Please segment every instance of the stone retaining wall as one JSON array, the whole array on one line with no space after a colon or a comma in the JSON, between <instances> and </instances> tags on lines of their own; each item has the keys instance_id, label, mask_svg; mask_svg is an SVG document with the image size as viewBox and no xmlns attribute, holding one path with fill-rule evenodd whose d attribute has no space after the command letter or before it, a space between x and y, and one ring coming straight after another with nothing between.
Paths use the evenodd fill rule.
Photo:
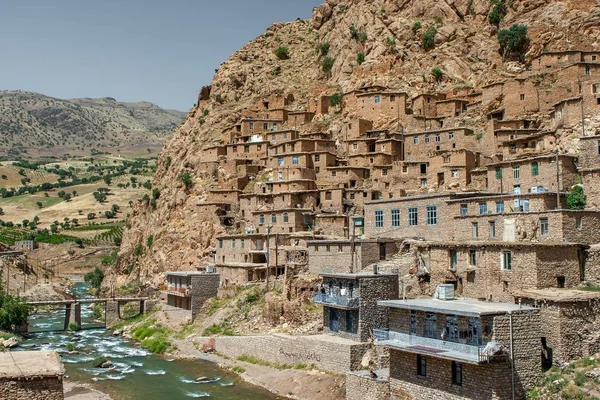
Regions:
<instances>
[{"instance_id":1,"label":"stone retaining wall","mask_svg":"<svg viewBox=\"0 0 600 400\"><path fill-rule=\"evenodd\" d=\"M386 400L390 399L390 389L389 380L377 379L372 379L371 377L353 372L348 372L346 375L346 400Z\"/></svg>"},{"instance_id":2,"label":"stone retaining wall","mask_svg":"<svg viewBox=\"0 0 600 400\"><path fill-rule=\"evenodd\" d=\"M348 371L359 369L362 358L369 348L369 344L354 342L339 338L324 335L308 336L293 336L278 334L278 335L217 337L215 341L215 347L216 351L229 357L234 358L245 355L273 363L292 365L302 364L309 365L314 364L317 368L334 373L344 374Z\"/></svg>"},{"instance_id":3,"label":"stone retaining wall","mask_svg":"<svg viewBox=\"0 0 600 400\"><path fill-rule=\"evenodd\" d=\"M47 377L45 378L36 378L24 380L10 379L8 378L0 379L0 399L21 400L64 400L63 387L61 377Z\"/></svg>"}]
</instances>

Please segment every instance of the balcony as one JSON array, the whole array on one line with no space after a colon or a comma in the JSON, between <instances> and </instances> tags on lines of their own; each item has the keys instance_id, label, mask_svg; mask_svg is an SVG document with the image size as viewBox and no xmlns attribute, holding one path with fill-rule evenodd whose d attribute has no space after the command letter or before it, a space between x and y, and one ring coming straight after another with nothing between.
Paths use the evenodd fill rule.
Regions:
<instances>
[{"instance_id":1,"label":"balcony","mask_svg":"<svg viewBox=\"0 0 600 400\"><path fill-rule=\"evenodd\" d=\"M161 292L168 295L172 295L180 297L189 297L190 295L190 291L191 287L180 287L178 288L174 286L168 286L162 285L161 288Z\"/></svg>"},{"instance_id":2,"label":"balcony","mask_svg":"<svg viewBox=\"0 0 600 400\"><path fill-rule=\"evenodd\" d=\"M441 340L402 333L381 329L374 329L375 343L408 352L443 358L458 361L477 364L487 362L505 360L507 355L490 350L488 345L474 345Z\"/></svg>"},{"instance_id":3,"label":"balcony","mask_svg":"<svg viewBox=\"0 0 600 400\"><path fill-rule=\"evenodd\" d=\"M359 298L351 297L347 296L333 295L322 293L315 292L313 295L313 300L315 303L330 306L349 309L359 309Z\"/></svg>"}]
</instances>

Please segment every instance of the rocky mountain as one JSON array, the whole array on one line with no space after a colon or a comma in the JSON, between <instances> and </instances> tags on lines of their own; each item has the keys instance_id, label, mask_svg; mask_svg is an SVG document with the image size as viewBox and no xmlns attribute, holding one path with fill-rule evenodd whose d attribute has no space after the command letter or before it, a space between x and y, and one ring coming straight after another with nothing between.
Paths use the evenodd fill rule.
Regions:
<instances>
[{"instance_id":1,"label":"rocky mountain","mask_svg":"<svg viewBox=\"0 0 600 400\"><path fill-rule=\"evenodd\" d=\"M249 43L221 64L210 85L203 88L186 121L167 144L162 154L153 184L161 192L155 209L146 202L138 204L125 232L118 265L106 280L106 285L119 285L125 281L139 279L142 283L155 284L162 279L161 271L189 269L208 259L215 244L215 235L224 232L216 216L202 211L201 203L207 199L207 188L226 178L227 171L206 171L202 165L201 148L220 142L222 134L239 121L244 110L272 93L291 93L295 98L290 111L305 109L309 100L321 95L331 95L370 85L379 85L406 91L411 95L428 92L477 87L527 71L529 60L543 52L571 49L594 50L600 46L600 6L593 0L346 0L329 0L313 10L313 19L274 24L262 35ZM529 45L521 57L503 57L497 36L498 30L522 23L528 27ZM326 115L314 121L306 128L315 132L339 133L343 123L354 117L352 109L333 109ZM469 116L467 123L474 127L483 126L487 120L484 112ZM489 21L497 6L502 7L498 27ZM391 126L395 121L375 121L377 127ZM192 180L187 183L181 178L185 172ZM149 236L153 237L152 247L147 246ZM426 41L427 31L432 43Z\"/></svg>"},{"instance_id":2,"label":"rocky mountain","mask_svg":"<svg viewBox=\"0 0 600 400\"><path fill-rule=\"evenodd\" d=\"M164 110L154 104L146 102L127 103L119 102L112 98L92 99L88 98L64 100L50 97L37 93L21 91L0 91L0 151L6 152L30 148L49 148L58 147L79 150L100 149L109 147L130 146L150 140L164 142L185 119L185 113L173 110Z\"/></svg>"}]
</instances>

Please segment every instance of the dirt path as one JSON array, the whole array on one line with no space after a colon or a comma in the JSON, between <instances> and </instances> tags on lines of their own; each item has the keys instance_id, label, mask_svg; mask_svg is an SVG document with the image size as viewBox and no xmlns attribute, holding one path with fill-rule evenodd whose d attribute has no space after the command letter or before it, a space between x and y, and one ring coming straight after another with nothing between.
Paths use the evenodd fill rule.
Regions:
<instances>
[{"instance_id":1,"label":"dirt path","mask_svg":"<svg viewBox=\"0 0 600 400\"><path fill-rule=\"evenodd\" d=\"M66 380L63 383L64 392L66 400L111 400L111 397L109 395L96 390L85 384L73 382Z\"/></svg>"}]
</instances>

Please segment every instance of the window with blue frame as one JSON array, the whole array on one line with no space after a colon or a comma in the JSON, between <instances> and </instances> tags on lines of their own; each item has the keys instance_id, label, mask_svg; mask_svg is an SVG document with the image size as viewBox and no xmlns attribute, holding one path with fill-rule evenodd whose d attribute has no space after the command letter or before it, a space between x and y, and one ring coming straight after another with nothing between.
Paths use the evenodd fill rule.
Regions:
<instances>
[{"instance_id":1,"label":"window with blue frame","mask_svg":"<svg viewBox=\"0 0 600 400\"><path fill-rule=\"evenodd\" d=\"M378 228L382 228L384 225L384 215L382 210L379 210L375 211L375 227Z\"/></svg>"}]
</instances>

